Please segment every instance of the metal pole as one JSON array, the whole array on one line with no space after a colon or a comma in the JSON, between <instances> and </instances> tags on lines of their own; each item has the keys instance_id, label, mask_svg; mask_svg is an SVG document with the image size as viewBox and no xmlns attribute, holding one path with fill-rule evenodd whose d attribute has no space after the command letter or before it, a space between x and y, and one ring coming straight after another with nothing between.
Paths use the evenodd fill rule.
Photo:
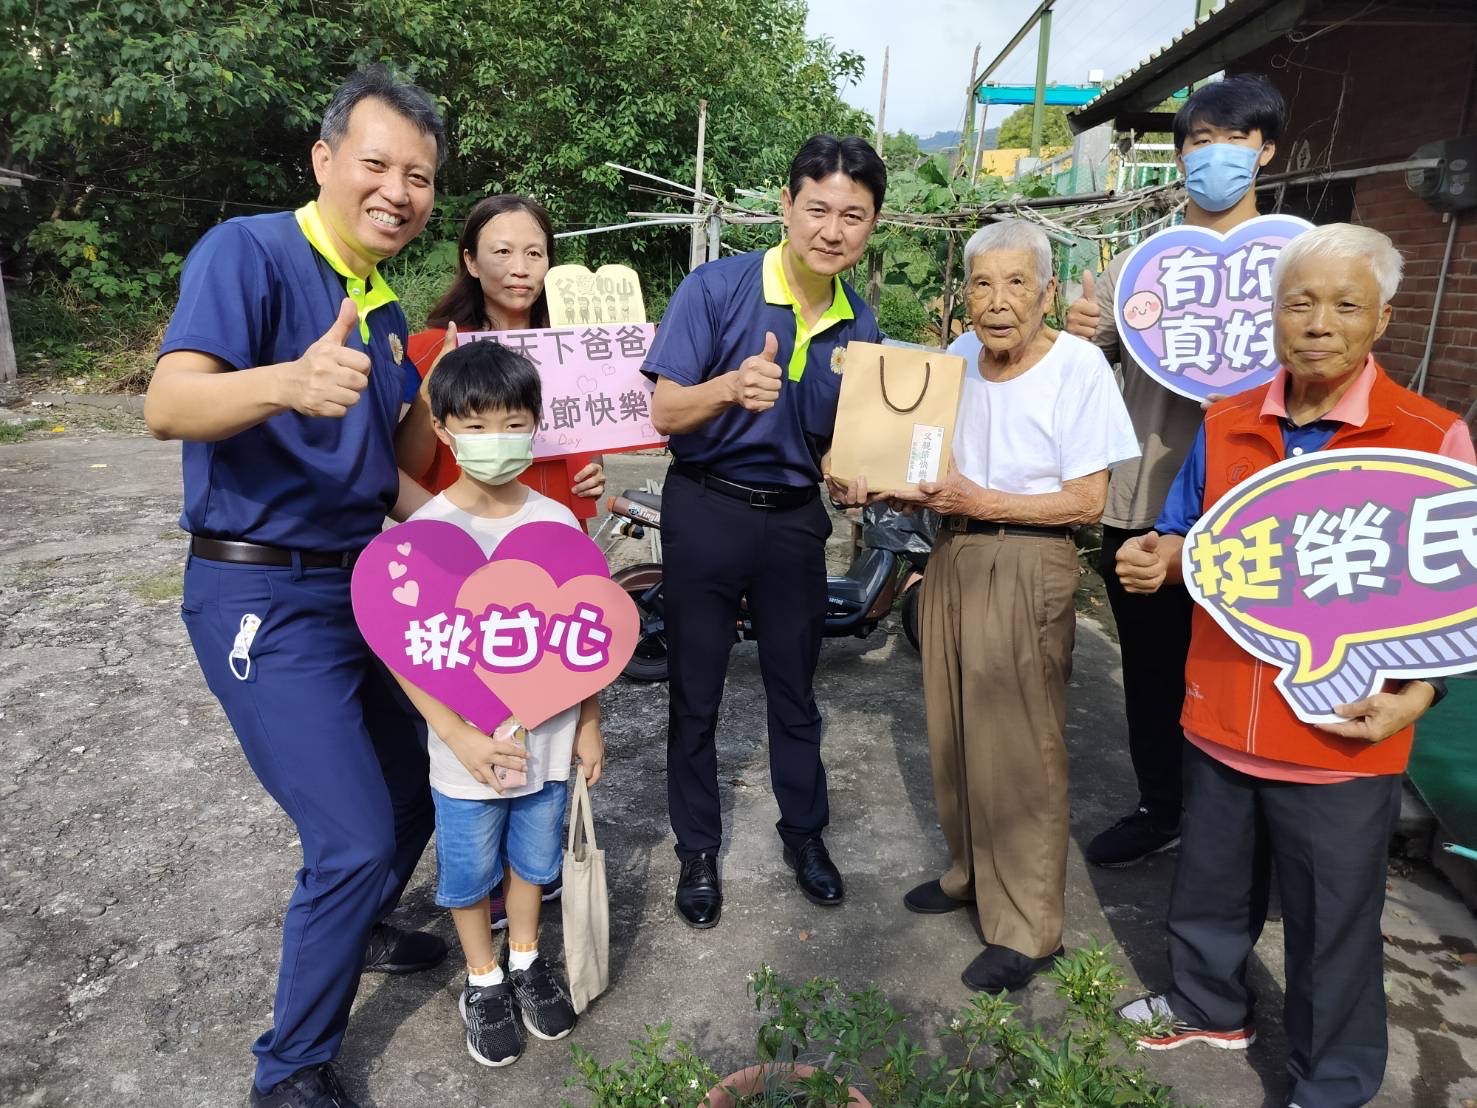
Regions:
<instances>
[{"instance_id":1,"label":"metal pole","mask_svg":"<svg viewBox=\"0 0 1477 1108\"><path fill-rule=\"evenodd\" d=\"M701 216L702 205L707 99L701 99L699 105L693 212L694 216ZM703 223L700 221L693 224L691 234L689 270L694 269L708 259L707 254L707 242Z\"/></svg>"},{"instance_id":2,"label":"metal pole","mask_svg":"<svg viewBox=\"0 0 1477 1108\"><path fill-rule=\"evenodd\" d=\"M1052 19L1053 12L1049 8L1042 12L1039 24L1038 62L1037 69L1030 155L1034 158L1039 157L1043 133L1046 77Z\"/></svg>"}]
</instances>

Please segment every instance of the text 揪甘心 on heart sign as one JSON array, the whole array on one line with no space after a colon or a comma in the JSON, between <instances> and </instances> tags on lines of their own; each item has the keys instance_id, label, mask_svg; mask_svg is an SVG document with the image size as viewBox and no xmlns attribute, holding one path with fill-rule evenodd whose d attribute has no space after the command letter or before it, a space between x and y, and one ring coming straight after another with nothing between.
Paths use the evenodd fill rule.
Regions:
<instances>
[{"instance_id":1,"label":"text \u63ea\u7518\u5fc3 on heart sign","mask_svg":"<svg viewBox=\"0 0 1477 1108\"><path fill-rule=\"evenodd\" d=\"M441 521L419 520L394 527L374 539L356 562L351 588L355 618L369 646L390 668L488 734L511 715L526 727L535 727L600 690L617 678L635 650L640 618L625 591L611 580L603 554L587 537L562 523L529 523L508 533L489 559L462 529Z\"/></svg>"}]
</instances>

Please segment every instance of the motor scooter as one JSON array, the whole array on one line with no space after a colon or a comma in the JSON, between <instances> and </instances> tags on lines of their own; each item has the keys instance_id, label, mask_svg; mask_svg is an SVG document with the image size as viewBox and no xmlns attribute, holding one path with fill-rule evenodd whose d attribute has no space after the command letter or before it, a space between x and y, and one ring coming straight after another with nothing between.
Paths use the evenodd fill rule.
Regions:
<instances>
[{"instance_id":1,"label":"motor scooter","mask_svg":"<svg viewBox=\"0 0 1477 1108\"><path fill-rule=\"evenodd\" d=\"M895 551L862 546L844 575L827 577L827 603L824 636L867 638L901 597L903 631L915 650L919 648L919 598L927 551L919 550ZM635 602L641 618L641 636L633 657L623 671L624 675L638 681L665 681L668 677L668 653L663 604L663 566L658 560L630 566L611 575ZM643 539L648 531L661 531L661 493L628 489L606 501L618 534L631 539ZM757 638L746 598L741 600L735 632L737 641Z\"/></svg>"}]
</instances>

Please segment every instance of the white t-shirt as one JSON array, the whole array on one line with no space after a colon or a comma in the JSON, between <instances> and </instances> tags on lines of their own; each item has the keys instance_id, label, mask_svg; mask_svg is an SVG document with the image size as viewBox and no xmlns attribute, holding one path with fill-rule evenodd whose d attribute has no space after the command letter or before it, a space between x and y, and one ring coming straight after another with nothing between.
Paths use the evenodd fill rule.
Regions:
<instances>
[{"instance_id":1,"label":"white t-shirt","mask_svg":"<svg viewBox=\"0 0 1477 1108\"><path fill-rule=\"evenodd\" d=\"M498 791L475 780L445 743L428 726L428 745L431 787L445 796L461 799L508 798L536 793L549 781L568 780L580 709L577 704L528 732L527 785ZM504 519L475 516L453 505L442 492L409 517L415 520L436 520L454 524L474 539L486 555L491 555L502 539L515 528L531 522L554 521L578 529L580 525L567 507L530 489L522 509Z\"/></svg>"},{"instance_id":2,"label":"white t-shirt","mask_svg":"<svg viewBox=\"0 0 1477 1108\"><path fill-rule=\"evenodd\" d=\"M949 351L966 359L967 367L953 441L954 462L963 476L983 487L1012 494L1046 494L1060 491L1065 482L1110 468L1140 455L1137 438L1113 373L1102 352L1093 343L1062 332L1042 360L1019 376L1006 382L988 382L979 370L980 338L970 330L951 343Z\"/></svg>"}]
</instances>

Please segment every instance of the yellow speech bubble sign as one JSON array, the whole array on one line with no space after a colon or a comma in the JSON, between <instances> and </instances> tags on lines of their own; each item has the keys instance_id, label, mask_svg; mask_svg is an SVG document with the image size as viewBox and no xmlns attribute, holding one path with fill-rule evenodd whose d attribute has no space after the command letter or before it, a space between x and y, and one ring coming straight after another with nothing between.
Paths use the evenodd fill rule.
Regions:
<instances>
[{"instance_id":1,"label":"yellow speech bubble sign","mask_svg":"<svg viewBox=\"0 0 1477 1108\"><path fill-rule=\"evenodd\" d=\"M552 328L603 323L643 323L648 322L638 273L626 265L606 264L594 272L582 265L566 264L553 267L546 276L545 285Z\"/></svg>"}]
</instances>

